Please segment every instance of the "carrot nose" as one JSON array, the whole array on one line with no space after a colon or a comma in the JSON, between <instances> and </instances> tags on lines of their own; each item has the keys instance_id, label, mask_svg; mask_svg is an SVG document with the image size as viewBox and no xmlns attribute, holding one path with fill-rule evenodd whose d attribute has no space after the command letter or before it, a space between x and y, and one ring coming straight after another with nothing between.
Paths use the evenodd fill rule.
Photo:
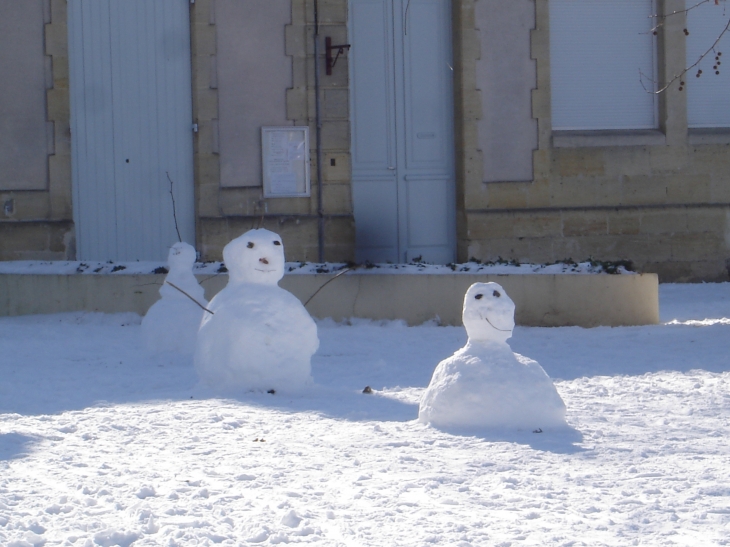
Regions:
<instances>
[{"instance_id":1,"label":"carrot nose","mask_svg":"<svg viewBox=\"0 0 730 547\"><path fill-rule=\"evenodd\" d=\"M267 259L265 258L260 258L259 261L264 264L268 265L269 263Z\"/></svg>"}]
</instances>

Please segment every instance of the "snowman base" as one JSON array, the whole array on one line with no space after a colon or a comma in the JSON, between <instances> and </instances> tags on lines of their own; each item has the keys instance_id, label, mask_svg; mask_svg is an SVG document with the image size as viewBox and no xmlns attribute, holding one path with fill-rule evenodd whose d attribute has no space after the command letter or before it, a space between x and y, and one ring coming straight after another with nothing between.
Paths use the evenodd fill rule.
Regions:
<instances>
[{"instance_id":1,"label":"snowman base","mask_svg":"<svg viewBox=\"0 0 730 547\"><path fill-rule=\"evenodd\" d=\"M566 427L565 416L565 406L550 379L539 364L533 360L512 352L507 344L499 342L491 343L469 342L466 346L438 365L420 404L419 421L443 429L481 430L488 429L511 429L534 431Z\"/></svg>"},{"instance_id":2,"label":"snowman base","mask_svg":"<svg viewBox=\"0 0 730 547\"><path fill-rule=\"evenodd\" d=\"M152 353L174 352L192 356L195 346L195 334L200 324L203 312L199 306L188 300L164 298L154 304L143 318L141 327L146 348Z\"/></svg>"},{"instance_id":3,"label":"snowman base","mask_svg":"<svg viewBox=\"0 0 730 547\"><path fill-rule=\"evenodd\" d=\"M290 393L303 391L313 385L310 360L318 345L316 325L297 298L275 285L238 284L224 288L211 302L209 308L215 313L204 318L198 333L194 361L202 385L219 391L230 392Z\"/></svg>"}]
</instances>

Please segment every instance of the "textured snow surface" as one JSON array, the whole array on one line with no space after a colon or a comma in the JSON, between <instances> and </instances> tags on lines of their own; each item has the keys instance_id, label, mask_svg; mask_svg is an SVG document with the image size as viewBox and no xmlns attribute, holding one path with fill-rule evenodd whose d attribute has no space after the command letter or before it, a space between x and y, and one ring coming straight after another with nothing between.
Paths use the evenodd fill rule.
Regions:
<instances>
[{"instance_id":1,"label":"textured snow surface","mask_svg":"<svg viewBox=\"0 0 730 547\"><path fill-rule=\"evenodd\" d=\"M319 322L321 345L311 364L316 387L298 398L256 393L235 399L212 398L198 386L190 358L148 357L141 344L140 317L131 315L71 314L0 319L0 545L142 546L315 544L325 546L728 545L730 537L730 285L661 286L662 326L621 328L516 328L510 344L515 351L538 360L554 381L567 406L567 420L572 429L559 435L499 432L481 436L451 435L417 422L418 401L436 364L466 343L463 328L352 321L350 325ZM374 389L372 396L361 393L366 384Z\"/></svg>"}]
</instances>

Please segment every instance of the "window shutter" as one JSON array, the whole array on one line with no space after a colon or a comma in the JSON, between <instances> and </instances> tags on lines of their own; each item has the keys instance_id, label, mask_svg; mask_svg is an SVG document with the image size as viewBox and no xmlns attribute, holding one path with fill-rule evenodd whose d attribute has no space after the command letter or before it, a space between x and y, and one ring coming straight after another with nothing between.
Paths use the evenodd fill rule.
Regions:
<instances>
[{"instance_id":1,"label":"window shutter","mask_svg":"<svg viewBox=\"0 0 730 547\"><path fill-rule=\"evenodd\" d=\"M559 130L648 129L657 127L656 97L645 90L640 81L640 70L644 75L644 84L648 90L654 89L655 72L655 41L652 33L654 6L653 0L550 0L550 46L552 113L552 127Z\"/></svg>"}]
</instances>

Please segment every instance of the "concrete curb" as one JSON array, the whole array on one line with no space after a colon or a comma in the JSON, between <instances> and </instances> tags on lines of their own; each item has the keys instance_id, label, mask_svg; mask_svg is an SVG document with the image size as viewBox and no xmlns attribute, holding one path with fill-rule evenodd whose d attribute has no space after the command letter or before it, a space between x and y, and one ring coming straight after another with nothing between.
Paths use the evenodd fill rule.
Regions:
<instances>
[{"instance_id":1,"label":"concrete curb","mask_svg":"<svg viewBox=\"0 0 730 547\"><path fill-rule=\"evenodd\" d=\"M527 326L579 326L583 327L648 325L659 323L658 278L655 274L621 275L521 274L515 275L373 274L352 272L342 275L322 289L307 306L310 313L317 318L331 317L336 320L358 317L378 320L401 319L413 326L438 317L444 325L460 325L463 296L469 286L476 282L494 281L503 286L516 305L516 324ZM159 297L158 290L164 279L164 275L60 275L2 274L0 278L0 316L56 313L74 311L133 312L143 315ZM280 285L305 302L325 283L332 278L332 274L298 274L285 276ZM211 299L228 281L227 275L212 277L198 276L206 290L206 298Z\"/></svg>"}]
</instances>

